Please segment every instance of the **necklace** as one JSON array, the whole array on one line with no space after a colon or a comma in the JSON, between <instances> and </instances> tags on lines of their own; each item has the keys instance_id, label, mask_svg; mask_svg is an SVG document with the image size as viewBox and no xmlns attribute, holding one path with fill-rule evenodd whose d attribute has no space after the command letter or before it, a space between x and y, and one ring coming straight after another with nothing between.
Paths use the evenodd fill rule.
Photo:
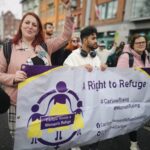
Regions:
<instances>
[{"instance_id":1,"label":"necklace","mask_svg":"<svg viewBox=\"0 0 150 150\"><path fill-rule=\"evenodd\" d=\"M22 46L21 50L25 50L23 51L30 50L34 50L34 48L28 43L26 43L22 41L22 43L21 41Z\"/></svg>"}]
</instances>

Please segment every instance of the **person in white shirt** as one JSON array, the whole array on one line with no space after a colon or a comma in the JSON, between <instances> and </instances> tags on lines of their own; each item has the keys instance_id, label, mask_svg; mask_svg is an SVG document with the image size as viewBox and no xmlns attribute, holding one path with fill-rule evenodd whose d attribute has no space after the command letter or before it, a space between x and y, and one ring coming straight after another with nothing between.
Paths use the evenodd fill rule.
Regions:
<instances>
[{"instance_id":1,"label":"person in white shirt","mask_svg":"<svg viewBox=\"0 0 150 150\"><path fill-rule=\"evenodd\" d=\"M114 43L112 48L109 50L105 48L105 44L104 43L100 43L100 44L96 50L97 54L99 58L103 64L106 64L108 57L110 56L115 52L116 48L116 43Z\"/></svg>"},{"instance_id":2,"label":"person in white shirt","mask_svg":"<svg viewBox=\"0 0 150 150\"><path fill-rule=\"evenodd\" d=\"M93 69L93 67L97 67L103 70L105 70L106 66L101 63L101 61L98 56L95 50L98 47L97 42L97 32L96 28L92 26L87 26L89 27L85 27L82 31L81 29L81 34L80 36L82 44L81 48L79 48L73 51L67 58L64 62L64 65L73 66L85 66L88 70L89 71Z\"/></svg>"},{"instance_id":3,"label":"person in white shirt","mask_svg":"<svg viewBox=\"0 0 150 150\"><path fill-rule=\"evenodd\" d=\"M95 49L96 49L98 45L97 44L97 31L95 27L91 26L87 26L82 30L80 36L82 44L81 48L79 48L73 51L67 58L64 62L64 65L70 66L74 67L73 66L77 67L78 66L85 66L85 67L88 71L92 71L94 67L99 68L102 70L105 70L107 66L102 64L96 53ZM98 142L90 145L84 146L80 149L92 150L94 150L98 149ZM79 146L74 148L71 149L73 150L80 150Z\"/></svg>"}]
</instances>

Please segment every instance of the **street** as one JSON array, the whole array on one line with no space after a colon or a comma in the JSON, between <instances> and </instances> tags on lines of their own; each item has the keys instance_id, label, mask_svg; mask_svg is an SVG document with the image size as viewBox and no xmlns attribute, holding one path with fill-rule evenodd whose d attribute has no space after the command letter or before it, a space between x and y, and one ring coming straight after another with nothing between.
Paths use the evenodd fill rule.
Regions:
<instances>
[{"instance_id":1,"label":"street","mask_svg":"<svg viewBox=\"0 0 150 150\"><path fill-rule=\"evenodd\" d=\"M129 150L129 140L127 135L123 135L115 138L103 141L99 143L99 150ZM0 150L12 150L12 143L11 138L9 134L7 122L7 115L5 114L1 115L0 116L0 146ZM139 130L138 134L139 144L141 148L141 150L150 150L150 131L146 130L142 128L142 129Z\"/></svg>"},{"instance_id":2,"label":"street","mask_svg":"<svg viewBox=\"0 0 150 150\"><path fill-rule=\"evenodd\" d=\"M0 114L0 150L12 150L12 143L8 128L7 121L7 115L5 114Z\"/></svg>"}]
</instances>

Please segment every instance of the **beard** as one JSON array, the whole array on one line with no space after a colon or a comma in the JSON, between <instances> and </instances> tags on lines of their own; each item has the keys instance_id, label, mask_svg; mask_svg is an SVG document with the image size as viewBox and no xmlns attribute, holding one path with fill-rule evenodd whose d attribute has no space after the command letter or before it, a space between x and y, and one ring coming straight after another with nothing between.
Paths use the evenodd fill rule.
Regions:
<instances>
[{"instance_id":1,"label":"beard","mask_svg":"<svg viewBox=\"0 0 150 150\"><path fill-rule=\"evenodd\" d=\"M52 36L54 34L51 32L47 32L45 33L49 36Z\"/></svg>"},{"instance_id":2,"label":"beard","mask_svg":"<svg viewBox=\"0 0 150 150\"><path fill-rule=\"evenodd\" d=\"M97 43L91 44L89 42L87 46L90 50L94 50L98 48L98 47Z\"/></svg>"}]
</instances>

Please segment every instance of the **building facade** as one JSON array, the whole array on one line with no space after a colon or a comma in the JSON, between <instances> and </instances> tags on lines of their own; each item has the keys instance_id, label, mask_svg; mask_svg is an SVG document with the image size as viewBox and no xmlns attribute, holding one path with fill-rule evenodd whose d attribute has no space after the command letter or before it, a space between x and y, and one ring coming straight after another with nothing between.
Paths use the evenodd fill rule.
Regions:
<instances>
[{"instance_id":1,"label":"building facade","mask_svg":"<svg viewBox=\"0 0 150 150\"><path fill-rule=\"evenodd\" d=\"M71 0L72 9L74 18L74 27L76 32L80 32L82 28L88 25L93 25L97 27L98 33L98 41L104 41L107 46L110 47L114 41L118 43L122 41L127 42L131 34L137 33L146 34L150 40L150 14L149 7L150 9L150 4L149 0ZM62 32L64 22L65 12L61 0L22 0L23 8L23 13L26 10L34 11L35 7L41 20L43 25L47 22L52 22L54 25L56 33ZM29 9L24 9L30 6ZM31 7L32 4L32 9Z\"/></svg>"},{"instance_id":2,"label":"building facade","mask_svg":"<svg viewBox=\"0 0 150 150\"><path fill-rule=\"evenodd\" d=\"M3 12L0 17L0 43L4 38L4 29L3 16L2 18Z\"/></svg>"},{"instance_id":3,"label":"building facade","mask_svg":"<svg viewBox=\"0 0 150 150\"><path fill-rule=\"evenodd\" d=\"M43 25L44 24L47 22L52 22L55 28L55 30L58 30L59 29L58 25L61 26L62 25L59 25L61 22L62 21L63 23L64 19L64 11L62 6L63 6L60 2L59 0L41 0L40 3L40 13L39 15Z\"/></svg>"},{"instance_id":4,"label":"building facade","mask_svg":"<svg viewBox=\"0 0 150 150\"><path fill-rule=\"evenodd\" d=\"M92 6L91 17L91 24L95 25L97 27L98 33L98 38L99 42L103 41L108 47L112 47L111 46L113 42L115 37L115 36L116 31L118 33L122 32L122 25L124 17L125 12L125 8L126 0L94 0L94 2ZM119 43L121 40L125 40L120 38L122 37L121 36L118 38L120 41L115 41Z\"/></svg>"},{"instance_id":5,"label":"building facade","mask_svg":"<svg viewBox=\"0 0 150 150\"><path fill-rule=\"evenodd\" d=\"M60 33L63 29L65 14L65 10L64 10L62 2L59 0L41 0L40 3L40 13L39 15L43 25L44 24L47 22L52 22L55 28L55 31L59 33L59 31ZM85 17L86 1L87 0L72 0L71 3L74 19L74 24L75 30L80 30L81 27L84 26Z\"/></svg>"},{"instance_id":6,"label":"building facade","mask_svg":"<svg viewBox=\"0 0 150 150\"><path fill-rule=\"evenodd\" d=\"M150 12L148 11L150 8L150 4L149 0L98 0L94 0L93 2L91 14L91 24L95 24L97 28L99 33L98 36L98 40L100 41L104 41L107 46L109 47L112 45L113 41L117 39L116 43L120 43L122 41L128 42L130 36L134 34L134 33L138 33L147 35L150 41ZM96 9L95 11L93 10Z\"/></svg>"},{"instance_id":7,"label":"building facade","mask_svg":"<svg viewBox=\"0 0 150 150\"><path fill-rule=\"evenodd\" d=\"M1 19L2 19L1 23L2 21L2 30L1 28L2 32L2 40L9 39L13 37L16 33L19 27L20 21L19 19L16 19L13 13L9 11L5 12L7 13L2 14Z\"/></svg>"},{"instance_id":8,"label":"building facade","mask_svg":"<svg viewBox=\"0 0 150 150\"><path fill-rule=\"evenodd\" d=\"M28 12L33 12L37 14L38 16L39 14L40 0L23 0L21 1L22 7L22 14L24 14Z\"/></svg>"},{"instance_id":9,"label":"building facade","mask_svg":"<svg viewBox=\"0 0 150 150\"><path fill-rule=\"evenodd\" d=\"M130 36L131 34L138 33L145 35L147 35L147 36L150 41L150 10L149 12L150 8L150 1L148 0L127 0L126 3L126 11L124 19L124 23L126 27L126 28L128 32L127 34L126 32L126 37L128 33ZM126 23L127 21L127 24L125 24Z\"/></svg>"}]
</instances>

